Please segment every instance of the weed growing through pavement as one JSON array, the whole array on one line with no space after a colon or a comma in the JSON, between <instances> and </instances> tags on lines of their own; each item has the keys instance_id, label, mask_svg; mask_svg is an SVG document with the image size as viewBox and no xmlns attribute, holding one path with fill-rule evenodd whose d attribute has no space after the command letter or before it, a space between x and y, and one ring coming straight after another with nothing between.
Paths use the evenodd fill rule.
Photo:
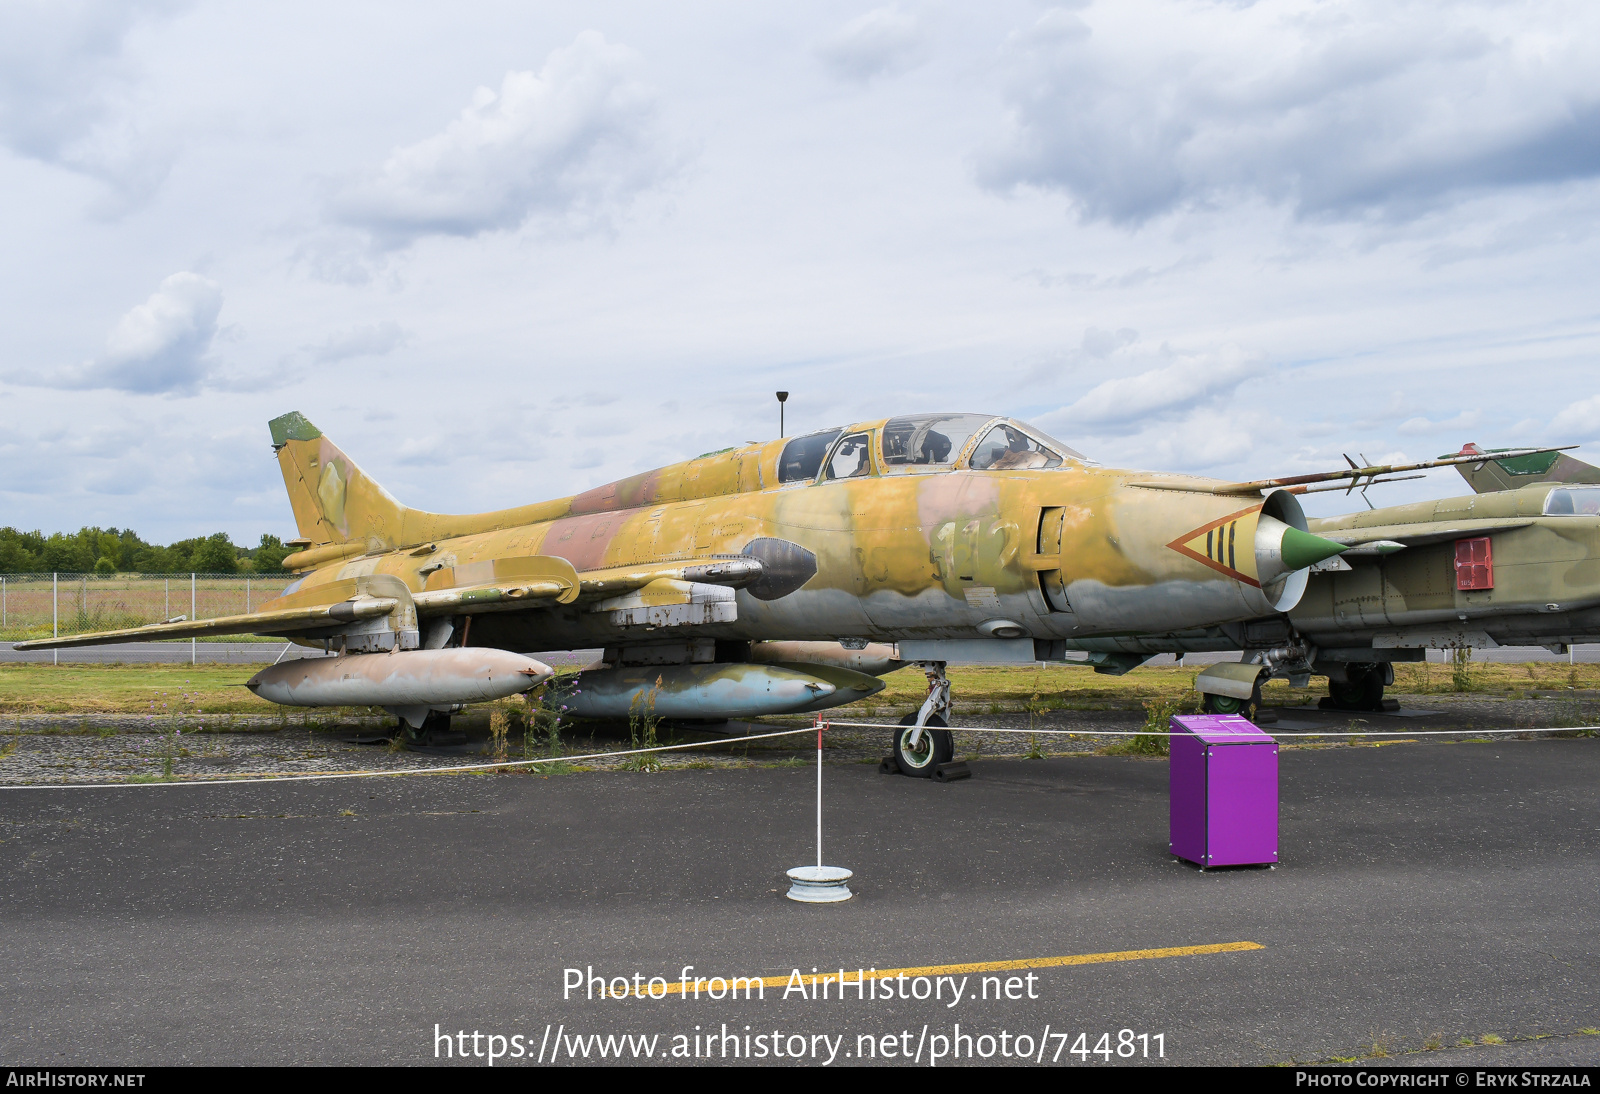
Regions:
<instances>
[{"instance_id":1,"label":"weed growing through pavement","mask_svg":"<svg viewBox=\"0 0 1600 1094\"><path fill-rule=\"evenodd\" d=\"M985 738L982 734L974 733L964 734L968 749L964 759L969 762L977 760L981 758L983 746L987 743ZM867 763L875 763L880 761L872 758L867 758L856 762Z\"/></svg>"},{"instance_id":2,"label":"weed growing through pavement","mask_svg":"<svg viewBox=\"0 0 1600 1094\"><path fill-rule=\"evenodd\" d=\"M1146 716L1144 732L1108 746L1100 751L1109 755L1130 755L1164 757L1170 754L1169 738L1165 736L1170 730L1171 718L1175 715L1189 712L1191 704L1188 698L1163 698L1157 697L1147 701L1144 705Z\"/></svg>"},{"instance_id":3,"label":"weed growing through pavement","mask_svg":"<svg viewBox=\"0 0 1600 1094\"><path fill-rule=\"evenodd\" d=\"M489 721L490 733L490 757L495 762L504 762L507 758L507 742L510 718L510 714L504 701L494 703L491 709Z\"/></svg>"},{"instance_id":4,"label":"weed growing through pavement","mask_svg":"<svg viewBox=\"0 0 1600 1094\"><path fill-rule=\"evenodd\" d=\"M1505 1042L1499 1035L1493 1033L1489 1033L1482 1036L1481 1043L1485 1045L1499 1045Z\"/></svg>"},{"instance_id":5,"label":"weed growing through pavement","mask_svg":"<svg viewBox=\"0 0 1600 1094\"><path fill-rule=\"evenodd\" d=\"M1367 732L1364 728L1369 724L1367 719L1353 718L1348 720L1346 727L1347 732L1353 734L1359 734ZM1348 739L1347 744L1352 747L1359 745L1365 740L1361 737L1353 736Z\"/></svg>"},{"instance_id":6,"label":"weed growing through pavement","mask_svg":"<svg viewBox=\"0 0 1600 1094\"><path fill-rule=\"evenodd\" d=\"M1042 759L1046 756L1041 749L1034 731L1041 708L1039 684L1042 673L1042 664L1037 671L1027 706L1029 718L1029 732L1025 740L1026 746L1025 759Z\"/></svg>"},{"instance_id":7,"label":"weed growing through pavement","mask_svg":"<svg viewBox=\"0 0 1600 1094\"><path fill-rule=\"evenodd\" d=\"M659 676L650 692L638 694L630 705L629 723L631 747L635 749L657 748L657 731L660 720L655 713L656 700L664 680ZM662 764L659 753L647 753L628 757L624 765L629 770L652 772L660 770Z\"/></svg>"},{"instance_id":8,"label":"weed growing through pavement","mask_svg":"<svg viewBox=\"0 0 1600 1094\"><path fill-rule=\"evenodd\" d=\"M1449 655L1452 689L1456 692L1469 692L1475 690L1471 661L1472 647L1459 646L1451 649Z\"/></svg>"},{"instance_id":9,"label":"weed growing through pavement","mask_svg":"<svg viewBox=\"0 0 1600 1094\"><path fill-rule=\"evenodd\" d=\"M542 704L532 708L524 737L524 756L530 758L534 755L535 742L541 742L545 756L552 757L559 756L564 752L561 738L562 716L560 711L552 710Z\"/></svg>"}]
</instances>

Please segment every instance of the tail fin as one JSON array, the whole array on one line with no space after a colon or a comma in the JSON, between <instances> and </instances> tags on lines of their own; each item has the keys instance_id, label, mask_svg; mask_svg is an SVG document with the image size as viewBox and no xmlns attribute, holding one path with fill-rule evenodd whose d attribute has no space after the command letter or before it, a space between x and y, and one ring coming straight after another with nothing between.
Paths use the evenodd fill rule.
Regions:
<instances>
[{"instance_id":1,"label":"tail fin","mask_svg":"<svg viewBox=\"0 0 1600 1094\"><path fill-rule=\"evenodd\" d=\"M1516 489L1536 483L1563 482L1600 483L1600 469L1563 453L1547 452L1505 459L1495 459L1495 453L1506 449L1482 449L1469 442L1460 452L1447 455L1483 454L1482 462L1456 464L1456 469L1477 494Z\"/></svg>"},{"instance_id":2,"label":"tail fin","mask_svg":"<svg viewBox=\"0 0 1600 1094\"><path fill-rule=\"evenodd\" d=\"M273 419L268 425L300 535L314 546L377 541L373 547L400 546L406 509L365 473L298 411Z\"/></svg>"}]
</instances>

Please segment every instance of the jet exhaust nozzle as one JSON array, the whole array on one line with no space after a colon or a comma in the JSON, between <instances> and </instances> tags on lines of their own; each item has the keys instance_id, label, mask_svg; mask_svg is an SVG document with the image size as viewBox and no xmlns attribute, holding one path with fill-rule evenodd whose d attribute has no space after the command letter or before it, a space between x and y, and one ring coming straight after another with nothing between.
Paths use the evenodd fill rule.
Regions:
<instances>
[{"instance_id":1,"label":"jet exhaust nozzle","mask_svg":"<svg viewBox=\"0 0 1600 1094\"><path fill-rule=\"evenodd\" d=\"M1257 579L1273 610L1283 612L1291 610L1298 604L1307 586L1310 566L1348 550L1346 546L1312 534L1307 529L1307 521L1297 499L1285 490L1270 493L1258 519L1254 538Z\"/></svg>"},{"instance_id":2,"label":"jet exhaust nozzle","mask_svg":"<svg viewBox=\"0 0 1600 1094\"><path fill-rule=\"evenodd\" d=\"M1306 569L1316 563L1343 552L1347 547L1295 527L1271 516L1263 515L1259 519L1255 545L1258 577L1263 586L1274 583L1286 574Z\"/></svg>"}]
</instances>

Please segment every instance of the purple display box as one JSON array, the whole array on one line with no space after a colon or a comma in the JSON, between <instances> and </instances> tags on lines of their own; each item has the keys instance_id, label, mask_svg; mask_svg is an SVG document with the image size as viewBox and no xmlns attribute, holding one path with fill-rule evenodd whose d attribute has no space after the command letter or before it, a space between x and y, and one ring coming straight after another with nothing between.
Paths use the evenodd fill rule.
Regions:
<instances>
[{"instance_id":1,"label":"purple display box","mask_svg":"<svg viewBox=\"0 0 1600 1094\"><path fill-rule=\"evenodd\" d=\"M1245 718L1235 715L1176 715L1171 718L1170 759L1170 850L1175 856L1207 867L1278 862L1278 743Z\"/></svg>"}]
</instances>

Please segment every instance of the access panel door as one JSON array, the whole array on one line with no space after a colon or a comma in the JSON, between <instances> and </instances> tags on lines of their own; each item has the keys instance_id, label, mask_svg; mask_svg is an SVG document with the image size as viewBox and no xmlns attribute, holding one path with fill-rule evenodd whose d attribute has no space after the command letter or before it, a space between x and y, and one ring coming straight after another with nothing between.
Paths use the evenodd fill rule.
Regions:
<instances>
[{"instance_id":1,"label":"access panel door","mask_svg":"<svg viewBox=\"0 0 1600 1094\"><path fill-rule=\"evenodd\" d=\"M1207 866L1270 863L1278 862L1278 757L1276 744L1208 745L1207 782Z\"/></svg>"}]
</instances>

